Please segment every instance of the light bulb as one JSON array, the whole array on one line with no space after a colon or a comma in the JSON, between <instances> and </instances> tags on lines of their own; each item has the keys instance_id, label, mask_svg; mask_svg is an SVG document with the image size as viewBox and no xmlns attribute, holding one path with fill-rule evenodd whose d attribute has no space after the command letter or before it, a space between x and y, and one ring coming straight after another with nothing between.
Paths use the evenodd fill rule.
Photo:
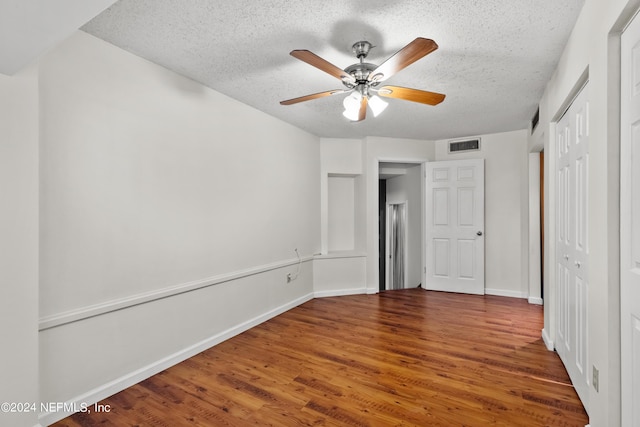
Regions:
<instances>
[{"instance_id":1,"label":"light bulb","mask_svg":"<svg viewBox=\"0 0 640 427\"><path fill-rule=\"evenodd\" d=\"M358 121L359 117L359 111L357 110L345 110L342 115L351 121Z\"/></svg>"},{"instance_id":2,"label":"light bulb","mask_svg":"<svg viewBox=\"0 0 640 427\"><path fill-rule=\"evenodd\" d=\"M359 92L355 91L353 93L346 97L343 102L343 106L346 108L343 114L346 118L352 121L357 121L359 117L359 112L362 96Z\"/></svg>"},{"instance_id":3,"label":"light bulb","mask_svg":"<svg viewBox=\"0 0 640 427\"><path fill-rule=\"evenodd\" d=\"M362 96L359 92L355 91L348 96L344 98L343 105L347 110L355 109L359 108L361 102Z\"/></svg>"},{"instance_id":4,"label":"light bulb","mask_svg":"<svg viewBox=\"0 0 640 427\"><path fill-rule=\"evenodd\" d=\"M388 105L388 103L384 101L379 97L374 95L374 96L369 97L369 105L374 115L374 117L376 117L385 110Z\"/></svg>"}]
</instances>

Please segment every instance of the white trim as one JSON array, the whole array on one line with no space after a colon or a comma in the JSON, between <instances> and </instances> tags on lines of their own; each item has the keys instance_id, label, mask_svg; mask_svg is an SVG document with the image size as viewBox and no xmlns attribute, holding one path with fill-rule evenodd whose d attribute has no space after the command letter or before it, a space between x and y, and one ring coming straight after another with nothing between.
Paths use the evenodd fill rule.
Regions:
<instances>
[{"instance_id":1,"label":"white trim","mask_svg":"<svg viewBox=\"0 0 640 427\"><path fill-rule=\"evenodd\" d=\"M528 300L529 304L539 305L543 305L543 299L539 297L529 297Z\"/></svg>"},{"instance_id":2,"label":"white trim","mask_svg":"<svg viewBox=\"0 0 640 427\"><path fill-rule=\"evenodd\" d=\"M361 294L365 294L369 293L367 288L363 287L361 288L357 288L336 290L318 291L313 293L314 298L321 298L339 296L354 295Z\"/></svg>"},{"instance_id":3,"label":"white trim","mask_svg":"<svg viewBox=\"0 0 640 427\"><path fill-rule=\"evenodd\" d=\"M366 258L366 252L354 251L333 251L325 254L317 254L312 258L318 260L329 259L356 258Z\"/></svg>"},{"instance_id":4,"label":"white trim","mask_svg":"<svg viewBox=\"0 0 640 427\"><path fill-rule=\"evenodd\" d=\"M290 259L247 269L163 288L157 290L129 296L72 310L43 317L39 319L39 331L41 331L81 320L138 305L192 291L254 275L312 260L314 256L306 256L299 259Z\"/></svg>"},{"instance_id":5,"label":"white trim","mask_svg":"<svg viewBox=\"0 0 640 427\"><path fill-rule=\"evenodd\" d=\"M549 351L554 351L555 347L554 348L554 344L546 330L547 329L542 329L541 334L541 336L546 347Z\"/></svg>"},{"instance_id":6,"label":"white trim","mask_svg":"<svg viewBox=\"0 0 640 427\"><path fill-rule=\"evenodd\" d=\"M553 121L557 123L562 119L569 109L577 97L582 91L589 82L589 67L587 66L570 92L565 101L561 106L555 116Z\"/></svg>"},{"instance_id":7,"label":"white trim","mask_svg":"<svg viewBox=\"0 0 640 427\"><path fill-rule=\"evenodd\" d=\"M485 288L485 294L488 295L508 297L515 298L527 299L529 297L526 293L510 290L495 289Z\"/></svg>"},{"instance_id":8,"label":"white trim","mask_svg":"<svg viewBox=\"0 0 640 427\"><path fill-rule=\"evenodd\" d=\"M289 310L312 299L314 295L310 293L286 304L237 325L159 360L91 390L66 402L70 406L74 405L79 408L81 404L91 405L140 382L205 350L206 350ZM70 412L41 413L39 419L40 425L50 425L73 414Z\"/></svg>"}]
</instances>

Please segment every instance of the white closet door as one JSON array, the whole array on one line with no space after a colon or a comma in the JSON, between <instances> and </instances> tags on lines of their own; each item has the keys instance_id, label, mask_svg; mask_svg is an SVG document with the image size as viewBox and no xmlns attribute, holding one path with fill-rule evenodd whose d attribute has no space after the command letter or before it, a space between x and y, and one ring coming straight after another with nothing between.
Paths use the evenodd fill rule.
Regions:
<instances>
[{"instance_id":1,"label":"white closet door","mask_svg":"<svg viewBox=\"0 0 640 427\"><path fill-rule=\"evenodd\" d=\"M640 427L640 17L636 16L622 36L621 91L621 231L621 356L622 403L622 426L627 427Z\"/></svg>"},{"instance_id":2,"label":"white closet door","mask_svg":"<svg viewBox=\"0 0 640 427\"><path fill-rule=\"evenodd\" d=\"M588 275L588 255L589 251L588 230L588 125L589 119L588 86L584 86L556 127L557 180L556 185L557 199L556 237L556 280L558 316L557 321L557 338L556 349L568 372L574 386L587 412L589 411L589 386L590 382L587 353L589 280Z\"/></svg>"}]
</instances>

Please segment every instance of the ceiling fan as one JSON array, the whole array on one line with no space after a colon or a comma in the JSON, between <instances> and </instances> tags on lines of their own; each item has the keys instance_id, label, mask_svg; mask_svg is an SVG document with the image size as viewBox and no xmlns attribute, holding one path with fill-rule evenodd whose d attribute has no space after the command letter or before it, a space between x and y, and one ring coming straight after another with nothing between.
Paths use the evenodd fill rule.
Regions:
<instances>
[{"instance_id":1,"label":"ceiling fan","mask_svg":"<svg viewBox=\"0 0 640 427\"><path fill-rule=\"evenodd\" d=\"M346 89L337 89L308 95L283 101L279 104L289 105L337 94L350 93L344 100L343 104L345 108L343 115L353 122L361 121L365 119L368 104L375 117L386 108L387 103L377 96L400 99L431 105L436 105L444 100L445 94L430 92L404 87L387 85L379 87L380 83L386 80L395 74L438 48L437 44L433 40L419 37L394 54L379 66L364 61L373 45L367 41L359 41L352 45L353 51L360 62L349 66L343 70L332 64L308 50L292 50L290 55L315 67L341 80Z\"/></svg>"}]
</instances>

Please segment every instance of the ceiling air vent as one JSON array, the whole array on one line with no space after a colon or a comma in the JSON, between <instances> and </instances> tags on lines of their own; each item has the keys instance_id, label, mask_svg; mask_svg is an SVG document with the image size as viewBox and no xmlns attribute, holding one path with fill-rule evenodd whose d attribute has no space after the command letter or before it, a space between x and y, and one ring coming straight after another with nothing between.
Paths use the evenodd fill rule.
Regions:
<instances>
[{"instance_id":1,"label":"ceiling air vent","mask_svg":"<svg viewBox=\"0 0 640 427\"><path fill-rule=\"evenodd\" d=\"M480 149L480 139L479 138L475 139L456 141L449 141L449 153L460 152L472 151L476 151Z\"/></svg>"},{"instance_id":2,"label":"ceiling air vent","mask_svg":"<svg viewBox=\"0 0 640 427\"><path fill-rule=\"evenodd\" d=\"M531 121L531 133L533 133L538 124L539 120L539 106L534 116Z\"/></svg>"}]
</instances>

